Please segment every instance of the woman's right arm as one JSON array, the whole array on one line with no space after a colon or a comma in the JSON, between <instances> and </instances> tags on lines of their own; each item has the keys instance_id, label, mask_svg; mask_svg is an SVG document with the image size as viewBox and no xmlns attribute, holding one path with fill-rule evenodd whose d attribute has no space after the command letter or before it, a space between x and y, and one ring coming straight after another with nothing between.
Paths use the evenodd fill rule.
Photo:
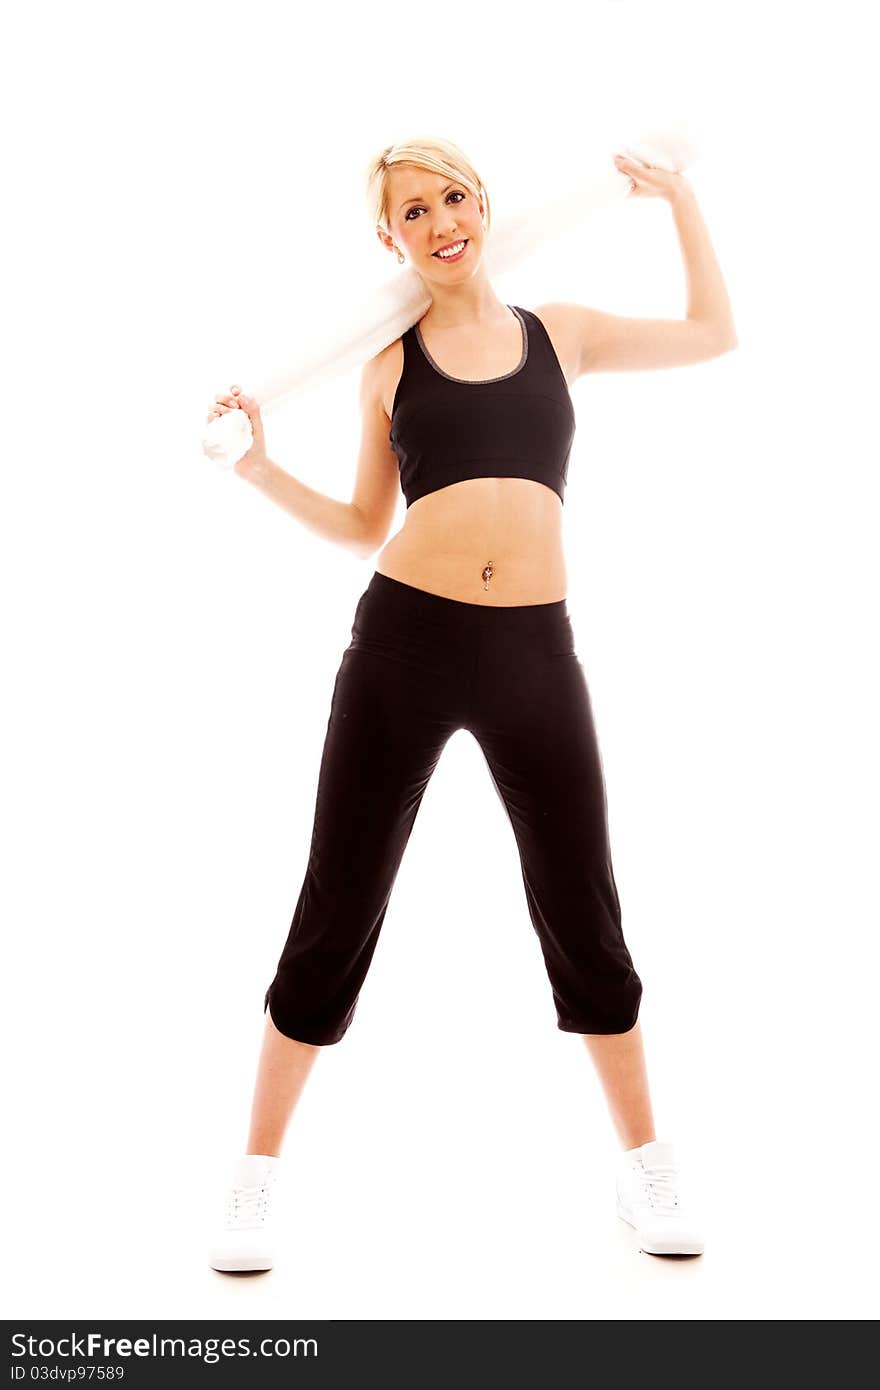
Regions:
<instances>
[{"instance_id":1,"label":"woman's right arm","mask_svg":"<svg viewBox=\"0 0 880 1390\"><path fill-rule=\"evenodd\" d=\"M387 441L387 419L381 399L381 373L375 357L363 369L360 393L363 428L361 451L353 501L345 502L311 488L283 469L267 455L263 426L258 403L233 386L228 396L217 395L217 404L208 419L231 409L242 408L248 414L254 437L252 447L234 466L235 472L287 511L314 533L325 539L345 546L364 558L374 553L387 534L393 514L397 493L396 461Z\"/></svg>"},{"instance_id":2,"label":"woman's right arm","mask_svg":"<svg viewBox=\"0 0 880 1390\"><path fill-rule=\"evenodd\" d=\"M372 552L372 545L367 550L365 518L354 504L336 499L311 488L286 471L268 457L250 461L240 474L266 496L286 510L311 531L322 538L345 546L364 556Z\"/></svg>"}]
</instances>

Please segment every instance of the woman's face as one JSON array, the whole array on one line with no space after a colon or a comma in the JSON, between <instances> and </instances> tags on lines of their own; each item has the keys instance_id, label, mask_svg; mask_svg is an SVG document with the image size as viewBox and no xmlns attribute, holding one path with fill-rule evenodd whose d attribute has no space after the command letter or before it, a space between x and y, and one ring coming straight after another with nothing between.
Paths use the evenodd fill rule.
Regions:
<instances>
[{"instance_id":1,"label":"woman's face","mask_svg":"<svg viewBox=\"0 0 880 1390\"><path fill-rule=\"evenodd\" d=\"M480 262L486 233L482 221L483 210L475 192L466 184L420 168L397 166L389 173L389 222L391 237L380 231L382 242L393 251L395 246L404 252L408 260L425 280L447 283L469 278ZM467 242L463 253L448 260L437 256L437 250L460 241Z\"/></svg>"}]
</instances>

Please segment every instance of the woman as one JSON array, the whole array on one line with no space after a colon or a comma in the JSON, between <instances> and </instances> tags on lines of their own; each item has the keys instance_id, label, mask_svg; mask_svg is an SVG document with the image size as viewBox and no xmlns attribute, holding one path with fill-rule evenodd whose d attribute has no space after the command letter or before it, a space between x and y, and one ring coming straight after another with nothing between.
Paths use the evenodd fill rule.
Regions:
<instances>
[{"instance_id":1,"label":"woman","mask_svg":"<svg viewBox=\"0 0 880 1390\"><path fill-rule=\"evenodd\" d=\"M221 1271L272 1267L271 1195L286 1126L321 1047L339 1041L349 1026L376 945L395 877L427 783L451 732L464 727L476 736L516 836L529 912L541 946L561 1030L581 1033L596 1066L622 1149L617 1176L617 1211L638 1233L641 1248L655 1254L701 1253L703 1242L681 1208L672 1145L656 1141L638 1014L642 987L625 944L608 840L606 794L587 687L568 615L561 528L566 472L575 426L569 385L586 371L658 368L703 361L735 347L735 332L725 287L691 188L684 178L617 157L636 195L667 198L673 210L687 269L689 306L683 321L627 319L568 302L528 309L501 303L488 280L483 254L490 231L489 198L478 174L459 148L439 139L383 149L369 169L367 188L379 240L401 264L413 264L433 298L425 317L365 365L361 381L362 444L352 501L337 501L302 484L268 458L259 408L237 385L218 398L209 418L233 408L248 412L254 443L235 470L311 529L367 558L384 544L402 487L407 507L403 526L382 547L337 673L319 777L309 862L288 937L264 1001L266 1019L246 1152L237 1165L210 1264Z\"/></svg>"}]
</instances>

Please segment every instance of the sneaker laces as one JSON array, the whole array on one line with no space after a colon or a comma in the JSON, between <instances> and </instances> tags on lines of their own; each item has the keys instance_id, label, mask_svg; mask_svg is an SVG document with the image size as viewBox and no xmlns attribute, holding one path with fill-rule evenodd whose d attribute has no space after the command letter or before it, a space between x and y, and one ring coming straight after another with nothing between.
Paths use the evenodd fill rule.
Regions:
<instances>
[{"instance_id":1,"label":"sneaker laces","mask_svg":"<svg viewBox=\"0 0 880 1390\"><path fill-rule=\"evenodd\" d=\"M270 1177L261 1183L252 1185L242 1184L233 1186L228 1194L226 1210L226 1223L228 1228L250 1228L263 1225L268 1208Z\"/></svg>"},{"instance_id":2,"label":"sneaker laces","mask_svg":"<svg viewBox=\"0 0 880 1390\"><path fill-rule=\"evenodd\" d=\"M653 1210L665 1215L676 1214L678 1209L677 1171L674 1167L657 1165L646 1165L642 1163L640 1175L643 1187L650 1205Z\"/></svg>"}]
</instances>

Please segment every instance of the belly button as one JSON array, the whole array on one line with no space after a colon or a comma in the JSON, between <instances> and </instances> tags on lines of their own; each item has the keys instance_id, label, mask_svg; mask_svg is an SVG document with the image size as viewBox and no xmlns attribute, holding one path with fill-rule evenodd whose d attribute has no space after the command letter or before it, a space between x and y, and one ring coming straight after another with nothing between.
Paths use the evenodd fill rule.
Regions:
<instances>
[{"instance_id":1,"label":"belly button","mask_svg":"<svg viewBox=\"0 0 880 1390\"><path fill-rule=\"evenodd\" d=\"M482 577L484 581L484 589L488 592L489 586L489 582L494 572L493 564L490 560L484 568L482 572Z\"/></svg>"}]
</instances>

